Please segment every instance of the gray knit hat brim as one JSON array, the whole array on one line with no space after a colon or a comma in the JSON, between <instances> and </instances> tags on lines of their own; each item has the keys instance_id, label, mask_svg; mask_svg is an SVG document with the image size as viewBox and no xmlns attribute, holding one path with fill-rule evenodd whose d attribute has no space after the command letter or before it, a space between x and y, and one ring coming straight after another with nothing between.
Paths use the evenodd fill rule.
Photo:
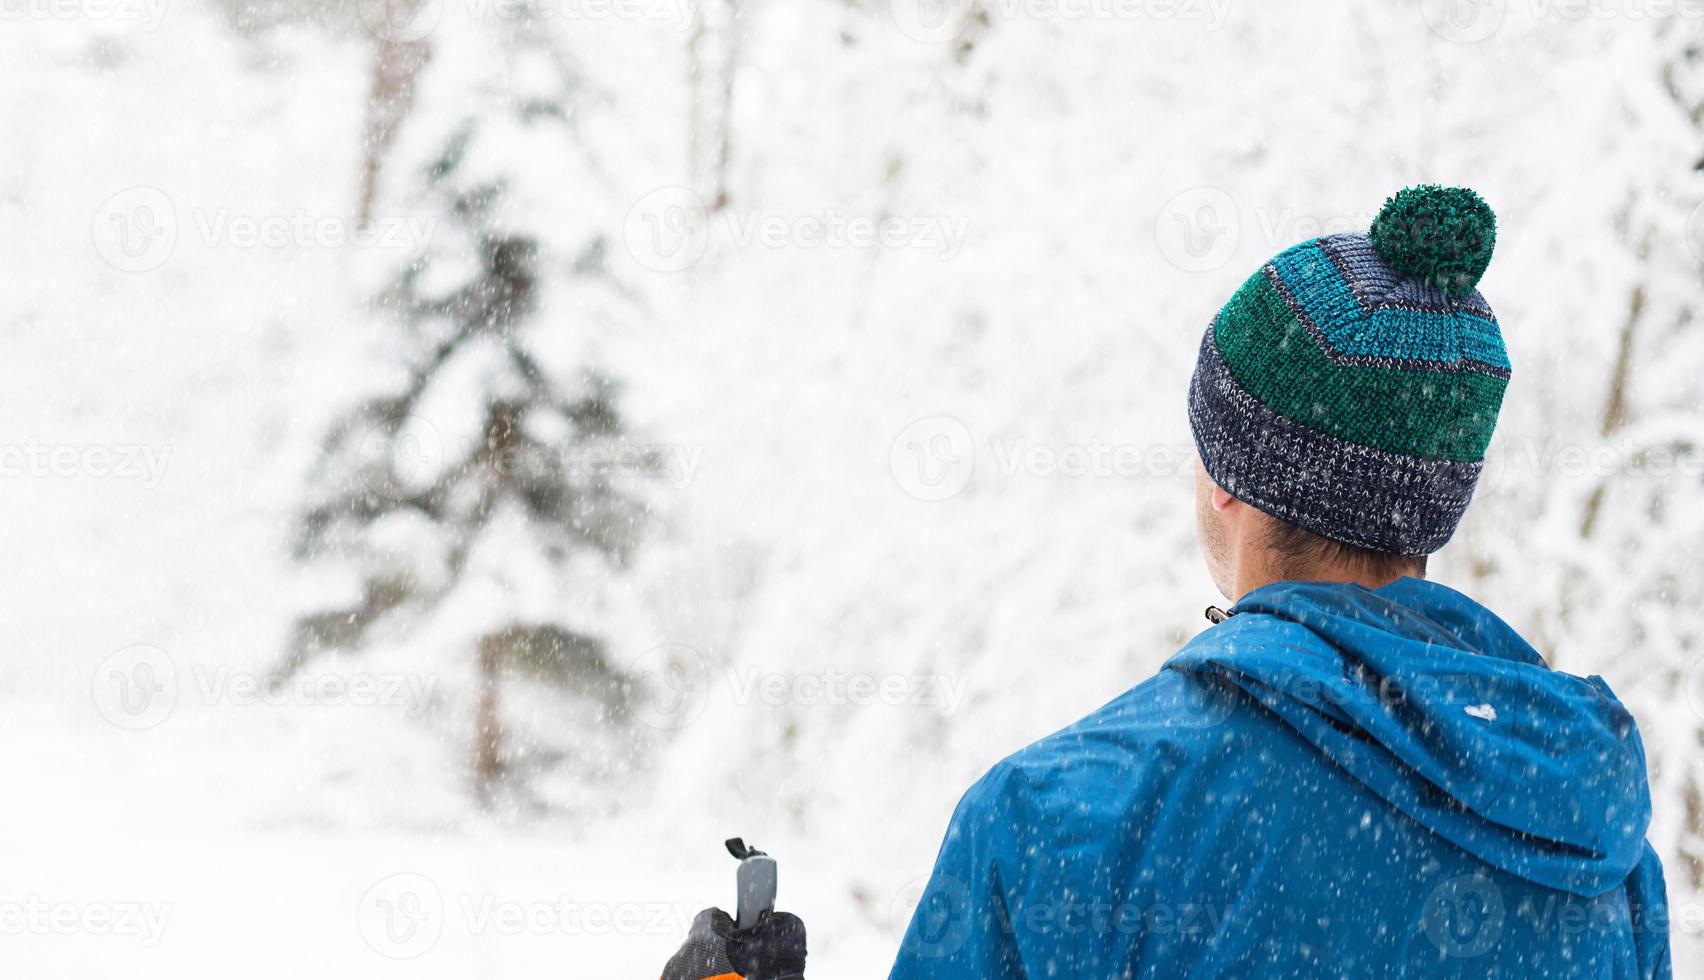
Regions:
<instances>
[{"instance_id":1,"label":"gray knit hat brim","mask_svg":"<svg viewBox=\"0 0 1704 980\"><path fill-rule=\"evenodd\" d=\"M1452 536L1476 488L1483 463L1425 459L1391 453L1338 440L1277 414L1249 394L1235 379L1219 353L1211 326L1204 337L1189 391L1189 415L1197 450L1207 474L1230 495L1281 521L1326 538L1373 551L1406 556L1427 555L1443 547Z\"/></svg>"}]
</instances>

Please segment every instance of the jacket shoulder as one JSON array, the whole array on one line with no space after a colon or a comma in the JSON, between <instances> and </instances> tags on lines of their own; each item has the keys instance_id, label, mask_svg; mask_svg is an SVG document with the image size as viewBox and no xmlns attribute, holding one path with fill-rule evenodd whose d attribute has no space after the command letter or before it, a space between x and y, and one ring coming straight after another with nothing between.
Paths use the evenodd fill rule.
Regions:
<instances>
[{"instance_id":1,"label":"jacket shoulder","mask_svg":"<svg viewBox=\"0 0 1704 980\"><path fill-rule=\"evenodd\" d=\"M1234 686L1180 671L1165 669L1086 717L1014 753L993 768L965 797L967 806L988 805L999 799L1001 811L1022 810L1060 827L1124 819L1131 811L1165 798L1176 781L1197 768L1237 757L1262 740L1271 741L1273 717Z\"/></svg>"}]
</instances>

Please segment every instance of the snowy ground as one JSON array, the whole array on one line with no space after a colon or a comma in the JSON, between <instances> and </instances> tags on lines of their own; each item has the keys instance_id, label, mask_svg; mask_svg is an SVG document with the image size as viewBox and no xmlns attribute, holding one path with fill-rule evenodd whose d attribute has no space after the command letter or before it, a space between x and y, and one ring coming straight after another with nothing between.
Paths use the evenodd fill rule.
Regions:
<instances>
[{"instance_id":1,"label":"snowy ground","mask_svg":"<svg viewBox=\"0 0 1704 980\"><path fill-rule=\"evenodd\" d=\"M6 778L24 777L60 802L51 825L11 821L0 855L6 866L4 955L10 975L35 977L222 976L235 969L251 977L413 977L654 976L700 907L731 902L733 861L709 846L694 854L643 846L633 827L612 827L593 837L480 832L445 835L279 828L242 833L201 829L194 813L176 825L140 828L135 813L102 804L115 798L158 796L171 781L141 777L142 786L107 777L84 811L68 815L64 802L89 792L85 781L28 774L8 765ZM847 918L840 903L805 881L786 880L782 895L814 919L813 958L828 975L879 976L892 956L884 925ZM186 752L178 759L212 768L231 759L205 759ZM812 867L789 861L790 875L804 876ZM226 780L227 793L248 790L241 780Z\"/></svg>"}]
</instances>

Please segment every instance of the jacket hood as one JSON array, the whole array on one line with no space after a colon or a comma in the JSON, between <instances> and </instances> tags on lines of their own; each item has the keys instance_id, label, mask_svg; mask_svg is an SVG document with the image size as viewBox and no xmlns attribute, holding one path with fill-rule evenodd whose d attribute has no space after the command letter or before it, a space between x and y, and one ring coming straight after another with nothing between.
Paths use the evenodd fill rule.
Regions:
<instances>
[{"instance_id":1,"label":"jacket hood","mask_svg":"<svg viewBox=\"0 0 1704 980\"><path fill-rule=\"evenodd\" d=\"M1533 648L1492 612L1445 586L1406 577L1376 590L1341 583L1281 582L1252 591L1231 609L1232 618L1203 632L1169 661L1165 667L1238 687L1273 711L1330 760L1397 809L1478 858L1522 879L1590 898L1615 888L1638 863L1651 814L1643 749L1632 717L1599 676L1582 678L1549 669Z\"/></svg>"}]
</instances>

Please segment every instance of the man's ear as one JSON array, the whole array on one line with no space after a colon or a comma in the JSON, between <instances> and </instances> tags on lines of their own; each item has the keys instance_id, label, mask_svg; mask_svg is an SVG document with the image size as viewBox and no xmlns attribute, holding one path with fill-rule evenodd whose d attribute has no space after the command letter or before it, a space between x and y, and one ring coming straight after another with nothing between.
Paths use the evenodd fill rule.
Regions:
<instances>
[{"instance_id":1,"label":"man's ear","mask_svg":"<svg viewBox=\"0 0 1704 980\"><path fill-rule=\"evenodd\" d=\"M1211 490L1209 498L1213 509L1222 513L1227 512L1240 503L1226 491L1215 484Z\"/></svg>"}]
</instances>

